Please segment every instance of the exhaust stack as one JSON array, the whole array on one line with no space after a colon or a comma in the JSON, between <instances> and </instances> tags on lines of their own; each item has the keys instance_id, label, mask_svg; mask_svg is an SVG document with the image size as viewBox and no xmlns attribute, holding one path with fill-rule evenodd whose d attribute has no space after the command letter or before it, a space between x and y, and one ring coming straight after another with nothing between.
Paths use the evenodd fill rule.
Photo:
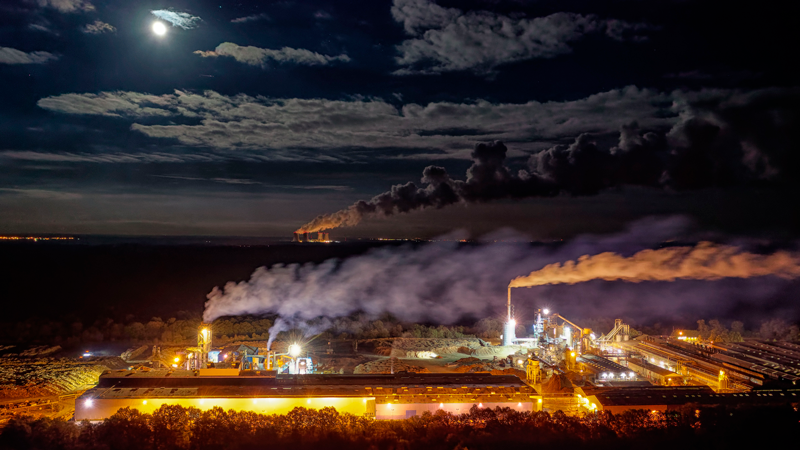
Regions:
<instances>
[{"instance_id":1,"label":"exhaust stack","mask_svg":"<svg viewBox=\"0 0 800 450\"><path fill-rule=\"evenodd\" d=\"M209 359L209 353L212 349L212 333L211 324L202 324L198 332L198 342L199 354L197 360L199 369L204 369L208 367Z\"/></svg>"}]
</instances>

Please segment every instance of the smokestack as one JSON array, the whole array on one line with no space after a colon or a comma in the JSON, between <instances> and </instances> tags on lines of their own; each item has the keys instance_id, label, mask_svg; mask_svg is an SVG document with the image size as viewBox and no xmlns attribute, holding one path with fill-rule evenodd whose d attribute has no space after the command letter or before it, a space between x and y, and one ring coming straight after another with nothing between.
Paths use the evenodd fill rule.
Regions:
<instances>
[{"instance_id":1,"label":"smokestack","mask_svg":"<svg viewBox=\"0 0 800 450\"><path fill-rule=\"evenodd\" d=\"M508 321L512 320L511 299L511 287L509 286L508 290L507 305Z\"/></svg>"},{"instance_id":2,"label":"smokestack","mask_svg":"<svg viewBox=\"0 0 800 450\"><path fill-rule=\"evenodd\" d=\"M209 353L212 349L212 331L211 324L202 323L198 332L198 343L197 347L201 350L198 356L198 368L203 369L207 368L209 360Z\"/></svg>"},{"instance_id":3,"label":"smokestack","mask_svg":"<svg viewBox=\"0 0 800 450\"><path fill-rule=\"evenodd\" d=\"M317 233L318 238L317 236L318 241L325 241L325 233L321 231Z\"/></svg>"},{"instance_id":4,"label":"smokestack","mask_svg":"<svg viewBox=\"0 0 800 450\"><path fill-rule=\"evenodd\" d=\"M299 233L295 232L294 231L292 242L301 242L300 240Z\"/></svg>"},{"instance_id":5,"label":"smokestack","mask_svg":"<svg viewBox=\"0 0 800 450\"><path fill-rule=\"evenodd\" d=\"M526 287L554 284L574 284L599 279L609 281L619 280L632 282L653 281L673 281L677 279L708 280L715 280L723 278L747 278L771 275L786 279L794 279L800 277L800 258L785 251L779 251L769 255L761 255L741 251L736 247L715 244L708 242L702 242L694 247L672 247L655 250L643 250L628 258L610 252L602 253L593 256L585 255L573 261L551 264L526 276L517 277L509 283L509 288Z\"/></svg>"},{"instance_id":6,"label":"smokestack","mask_svg":"<svg viewBox=\"0 0 800 450\"><path fill-rule=\"evenodd\" d=\"M310 233L306 232L305 232L301 234L302 238L302 241L305 242L310 242Z\"/></svg>"}]
</instances>

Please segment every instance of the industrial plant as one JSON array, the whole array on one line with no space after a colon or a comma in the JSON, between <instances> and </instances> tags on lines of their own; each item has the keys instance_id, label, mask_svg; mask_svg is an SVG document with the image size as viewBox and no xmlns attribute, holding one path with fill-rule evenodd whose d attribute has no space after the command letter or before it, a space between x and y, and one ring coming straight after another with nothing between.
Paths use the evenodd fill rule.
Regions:
<instances>
[{"instance_id":1,"label":"industrial plant","mask_svg":"<svg viewBox=\"0 0 800 450\"><path fill-rule=\"evenodd\" d=\"M127 407L150 413L165 405L178 405L206 410L217 407L268 414L284 414L298 407L316 409L332 407L338 411L375 419L403 419L439 410L459 414L478 408L508 408L519 412L558 411L577 415L606 410L615 413L638 409L668 411L691 405L800 404L800 346L791 342L755 340L722 343L701 340L693 330L677 330L670 335L652 336L636 332L620 318L610 330L592 330L547 309L537 309L533 323L517 323L509 289L504 333L496 345L479 339L448 344L447 340L412 340L401 349L395 343L389 352L349 374L322 369L331 358L337 357L330 342L324 350L305 348L303 342L285 343L283 351L258 346L214 347L212 325L204 324L197 333L197 344L173 359L150 367L109 370L101 375L97 386L84 392L75 402L75 420L100 421Z\"/></svg>"},{"instance_id":2,"label":"industrial plant","mask_svg":"<svg viewBox=\"0 0 800 450\"><path fill-rule=\"evenodd\" d=\"M302 232L294 232L293 235L292 242L303 243L303 242L308 243L316 242L317 243L327 243L331 242L330 237L330 233L321 231L316 233Z\"/></svg>"}]
</instances>

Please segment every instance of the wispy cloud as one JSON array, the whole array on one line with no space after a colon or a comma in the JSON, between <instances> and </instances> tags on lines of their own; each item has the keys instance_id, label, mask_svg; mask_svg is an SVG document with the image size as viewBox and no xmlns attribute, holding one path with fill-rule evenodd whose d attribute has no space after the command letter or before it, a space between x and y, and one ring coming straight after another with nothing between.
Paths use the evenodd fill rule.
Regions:
<instances>
[{"instance_id":1,"label":"wispy cloud","mask_svg":"<svg viewBox=\"0 0 800 450\"><path fill-rule=\"evenodd\" d=\"M58 35L58 33L50 28L49 29L49 24L43 23L33 23L28 25L28 28L31 30L48 33L55 35Z\"/></svg>"},{"instance_id":2,"label":"wispy cloud","mask_svg":"<svg viewBox=\"0 0 800 450\"><path fill-rule=\"evenodd\" d=\"M236 18L231 20L231 23L237 23L235 24L245 23L263 20L270 20L269 15L263 14L255 14L247 16Z\"/></svg>"},{"instance_id":3,"label":"wispy cloud","mask_svg":"<svg viewBox=\"0 0 800 450\"><path fill-rule=\"evenodd\" d=\"M42 189L10 188L0 188L0 195L9 195L25 197L37 199L66 200L75 200L83 198L81 194L61 191Z\"/></svg>"},{"instance_id":4,"label":"wispy cloud","mask_svg":"<svg viewBox=\"0 0 800 450\"><path fill-rule=\"evenodd\" d=\"M83 33L92 34L100 34L112 32L116 31L116 27L104 22L97 20L91 24L87 24L81 29Z\"/></svg>"},{"instance_id":5,"label":"wispy cloud","mask_svg":"<svg viewBox=\"0 0 800 450\"><path fill-rule=\"evenodd\" d=\"M558 143L571 141L581 133L617 133L621 126L636 120L645 129L670 127L678 122L678 113L672 106L681 93L668 94L632 86L565 102L493 103L485 100L457 103L452 102L410 103L399 106L383 99L358 97L345 100L252 97L244 94L229 96L212 91L193 93L179 91L161 96L132 92L71 93L41 99L37 104L44 109L58 113L96 115L134 119L131 129L154 138L176 139L183 145L224 149L250 149L236 154L256 158L253 153L265 151L273 158L322 160L348 154L319 151L339 149L390 149L429 155L432 159L469 158L469 151L477 141L503 140L512 153L538 151ZM178 118L190 119L192 123L153 123L159 118L173 122ZM146 122L138 122L140 118L151 118Z\"/></svg>"},{"instance_id":6,"label":"wispy cloud","mask_svg":"<svg viewBox=\"0 0 800 450\"><path fill-rule=\"evenodd\" d=\"M19 64L42 64L59 59L59 56L45 51L36 51L27 53L16 49L5 47L0 47L0 64L8 64L12 65Z\"/></svg>"},{"instance_id":7,"label":"wispy cloud","mask_svg":"<svg viewBox=\"0 0 800 450\"><path fill-rule=\"evenodd\" d=\"M185 12L174 11L170 10L152 10L151 13L157 17L172 24L174 26L187 30L196 28L202 20L199 16L195 16Z\"/></svg>"},{"instance_id":8,"label":"wispy cloud","mask_svg":"<svg viewBox=\"0 0 800 450\"><path fill-rule=\"evenodd\" d=\"M232 178L226 178L220 177L210 178L192 177L172 175L153 175L154 177L161 178L180 180L193 181L201 181L205 182L209 181L217 183L236 185L259 185L263 183L248 179Z\"/></svg>"},{"instance_id":9,"label":"wispy cloud","mask_svg":"<svg viewBox=\"0 0 800 450\"><path fill-rule=\"evenodd\" d=\"M96 10L95 9L94 5L88 1L84 0L36 0L37 4L42 7L49 7L57 10L63 13L84 12Z\"/></svg>"},{"instance_id":10,"label":"wispy cloud","mask_svg":"<svg viewBox=\"0 0 800 450\"><path fill-rule=\"evenodd\" d=\"M162 152L156 153L105 153L101 154L91 153L78 153L60 152L52 153L37 151L20 151L10 150L0 152L0 158L16 160L58 163L169 163L221 161L227 159L213 154L179 154Z\"/></svg>"},{"instance_id":11,"label":"wispy cloud","mask_svg":"<svg viewBox=\"0 0 800 450\"><path fill-rule=\"evenodd\" d=\"M233 57L236 61L250 65L263 67L268 61L273 61L281 63L291 63L303 65L327 65L334 62L349 62L350 58L344 54L333 56L324 55L304 49L298 49L287 47L277 50L261 48L250 46L241 46L228 42L220 44L214 51L195 51L194 53L199 55L204 58L211 57L218 57L222 56Z\"/></svg>"},{"instance_id":12,"label":"wispy cloud","mask_svg":"<svg viewBox=\"0 0 800 450\"><path fill-rule=\"evenodd\" d=\"M192 177L173 175L153 175L154 177L170 179L192 181L211 182L235 185L259 185L266 188L287 189L310 190L322 190L345 191L350 191L354 189L352 187L340 185L287 185L267 184L249 179L231 178L218 177L212 178Z\"/></svg>"}]
</instances>

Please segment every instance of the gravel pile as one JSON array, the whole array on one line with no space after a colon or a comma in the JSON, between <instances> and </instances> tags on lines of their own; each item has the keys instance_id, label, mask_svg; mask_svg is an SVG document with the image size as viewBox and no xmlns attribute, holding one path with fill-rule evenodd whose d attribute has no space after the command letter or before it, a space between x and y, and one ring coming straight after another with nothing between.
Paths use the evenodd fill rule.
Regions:
<instances>
[{"instance_id":1,"label":"gravel pile","mask_svg":"<svg viewBox=\"0 0 800 450\"><path fill-rule=\"evenodd\" d=\"M356 366L353 372L355 374L386 374L402 372L423 373L429 373L428 369L423 367L412 365L394 358L387 358L389 359L384 359L372 361Z\"/></svg>"},{"instance_id":2,"label":"gravel pile","mask_svg":"<svg viewBox=\"0 0 800 450\"><path fill-rule=\"evenodd\" d=\"M87 385L93 385L98 382L100 374L109 369L108 367L94 363L83 363L67 359L42 358L38 359L7 357L0 360L0 398L19 398L58 395L74 391L82 388Z\"/></svg>"}]
</instances>

